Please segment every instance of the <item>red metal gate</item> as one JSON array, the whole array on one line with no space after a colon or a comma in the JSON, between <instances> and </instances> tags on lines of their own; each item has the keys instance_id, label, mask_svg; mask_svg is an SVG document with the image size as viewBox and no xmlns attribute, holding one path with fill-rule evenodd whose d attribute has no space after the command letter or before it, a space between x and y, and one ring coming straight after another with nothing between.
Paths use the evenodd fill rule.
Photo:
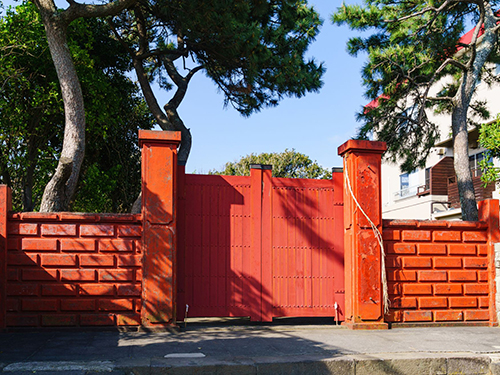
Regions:
<instances>
[{"instance_id":1,"label":"red metal gate","mask_svg":"<svg viewBox=\"0 0 500 375\"><path fill-rule=\"evenodd\" d=\"M181 169L179 178L178 225L177 293L178 319L184 318L185 304L189 305L189 317L200 317L249 316L252 320L269 321L274 317L289 316L335 316L335 302L342 321L344 307L343 230L342 173L334 173L333 180L285 179L271 177L271 170L253 169L250 177L232 176L184 175Z\"/></svg>"}]
</instances>

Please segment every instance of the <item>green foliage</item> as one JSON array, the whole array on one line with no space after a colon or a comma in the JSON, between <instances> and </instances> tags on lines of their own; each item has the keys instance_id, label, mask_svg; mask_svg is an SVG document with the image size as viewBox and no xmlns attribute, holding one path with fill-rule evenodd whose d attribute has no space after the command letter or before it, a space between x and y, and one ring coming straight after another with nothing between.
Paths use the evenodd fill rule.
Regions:
<instances>
[{"instance_id":1,"label":"green foliage","mask_svg":"<svg viewBox=\"0 0 500 375\"><path fill-rule=\"evenodd\" d=\"M9 9L0 21L0 120L0 182L12 186L14 210L31 210L38 208L43 190L55 168L62 146L64 119L63 105L56 74L48 48L43 26L35 6L30 2L25 2L14 9ZM137 142L137 127L151 128L152 121L135 85L126 75L131 68L128 57L121 49L119 43L112 38L104 21L93 19L74 21L69 29L68 45L73 56L84 94L87 119L87 153L80 178L80 190L74 203L75 208L82 211L108 211L109 207L114 211L126 211L140 190L140 169ZM101 194L93 203L89 203L98 190L92 193L91 184L96 184ZM104 189L99 184L103 184L109 177L114 190ZM97 200L101 200L104 204L99 210Z\"/></svg>"},{"instance_id":2,"label":"green foliage","mask_svg":"<svg viewBox=\"0 0 500 375\"><path fill-rule=\"evenodd\" d=\"M372 105L365 107L358 115L358 120L363 123L359 130L358 137L366 139L371 136L388 143L388 153L392 160L402 161L402 170L408 172L425 165L426 158L439 136L438 127L427 118L426 110L432 109L441 112L451 112L454 105L450 98L456 94L464 71L459 67L460 63L466 64L471 55L467 53L456 55L457 43L471 19L477 22L479 11L476 2L462 1L446 2L442 0L365 0L364 5L342 5L332 17L332 21L339 25L344 24L355 30L364 31L366 36L351 38L347 45L348 52L355 56L362 52L367 54L367 61L363 67L362 74L366 97L370 100L375 100ZM473 102L470 107L471 112L480 119L488 118L489 114L485 107L486 102ZM428 95L430 87L444 77L450 77L449 83L433 98ZM484 68L481 73L483 80L493 83L498 81L498 77L494 77L488 69ZM452 56L458 64L442 64ZM499 56L491 55L488 60L493 61ZM473 124L470 116L468 124ZM440 11L433 11L443 6Z\"/></svg>"},{"instance_id":3,"label":"green foliage","mask_svg":"<svg viewBox=\"0 0 500 375\"><path fill-rule=\"evenodd\" d=\"M214 170L210 171L208 174L250 176L250 164L262 164L273 165L272 173L274 177L297 178L324 179L332 179L332 172L318 165L316 161L312 161L309 157L294 150L285 149L285 151L278 153L271 153L251 154L243 157L238 161L226 163L223 170L218 171Z\"/></svg>"},{"instance_id":4,"label":"green foliage","mask_svg":"<svg viewBox=\"0 0 500 375\"><path fill-rule=\"evenodd\" d=\"M322 23L317 12L303 0L191 0L154 0L149 8L141 8L148 25L148 49L156 54L161 53L163 58L151 58L147 61L150 72L158 77L161 87L168 89L172 87L171 77L162 64L163 59L170 61L180 59L177 68L193 65L203 67L207 76L213 80L225 97L225 105L230 104L242 114L246 116L267 106L275 106L285 96L302 97L305 93L318 91L322 84L323 66L305 57L307 49L318 33ZM124 38L135 48L138 42L134 28L137 23L132 13L116 19ZM136 9L135 16L139 14Z\"/></svg>"},{"instance_id":5,"label":"green foliage","mask_svg":"<svg viewBox=\"0 0 500 375\"><path fill-rule=\"evenodd\" d=\"M484 159L480 161L480 166L483 172L481 179L484 183L486 185L491 182L498 182L500 179L500 169L494 166L492 158L500 158L500 115L497 115L497 119L493 122L482 125L480 129L479 142L481 146L487 149Z\"/></svg>"}]
</instances>

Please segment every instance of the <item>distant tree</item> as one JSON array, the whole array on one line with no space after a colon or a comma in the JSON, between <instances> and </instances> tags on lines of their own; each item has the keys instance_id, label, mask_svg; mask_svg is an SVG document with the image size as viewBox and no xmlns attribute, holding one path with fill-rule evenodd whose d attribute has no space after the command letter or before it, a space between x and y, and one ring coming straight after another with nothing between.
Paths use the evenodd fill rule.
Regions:
<instances>
[{"instance_id":1,"label":"distant tree","mask_svg":"<svg viewBox=\"0 0 500 375\"><path fill-rule=\"evenodd\" d=\"M479 142L481 146L487 149L485 153L485 158L480 162L480 166L483 172L480 179L486 184L493 182L500 182L500 169L494 166L492 158L500 158L500 116L497 116L496 120L490 123L482 125L480 128Z\"/></svg>"},{"instance_id":2,"label":"distant tree","mask_svg":"<svg viewBox=\"0 0 500 375\"><path fill-rule=\"evenodd\" d=\"M250 164L264 164L273 165L272 174L274 177L297 178L322 179L332 179L332 172L320 166L316 161L312 161L309 157L294 150L285 149L285 151L278 153L271 153L251 154L243 157L238 161L226 163L223 169L218 171L214 170L209 171L209 174L224 175L229 175L250 176Z\"/></svg>"},{"instance_id":3,"label":"distant tree","mask_svg":"<svg viewBox=\"0 0 500 375\"><path fill-rule=\"evenodd\" d=\"M24 2L15 9L8 10L0 21L0 182L11 186L13 190L13 203L16 210L30 211L39 209L44 188L53 173L62 150L64 131L64 116L62 98L55 69L51 59L43 27L35 6L29 2ZM138 127L149 128L153 125L151 116L139 94L137 86L126 76L131 67L128 56L117 41L112 38L106 23L96 19L76 20L69 28L68 48L74 58L76 69L82 83L82 89L87 115L87 148L89 152L82 162L82 175L76 188L78 193L72 202L72 208L78 211L120 212L128 210L140 188L140 160L137 144L137 131Z\"/></svg>"},{"instance_id":4,"label":"distant tree","mask_svg":"<svg viewBox=\"0 0 500 375\"><path fill-rule=\"evenodd\" d=\"M394 159L402 160L402 170L409 172L419 166L423 166L430 150L438 138L438 128L427 117L426 110L432 108L451 114L451 126L453 141L455 171L457 179L463 219L477 221L478 213L468 156L468 125L472 125L472 113L483 119L489 115L483 102L473 100L473 95L480 79L487 83L497 83L500 77L494 75L487 63L498 61L498 32L500 19L495 13L499 4L497 0L365 0L364 5L342 5L332 17L334 23L347 25L353 29L367 32L364 37L352 37L348 43L348 50L353 56L365 51L369 56L362 72L367 97L377 101L375 105L363 109L358 116L363 123L358 136L364 138L373 133L377 139L388 143L388 150ZM444 77L448 79L436 96L429 90ZM474 21L474 28L468 39L460 39L470 21Z\"/></svg>"}]
</instances>

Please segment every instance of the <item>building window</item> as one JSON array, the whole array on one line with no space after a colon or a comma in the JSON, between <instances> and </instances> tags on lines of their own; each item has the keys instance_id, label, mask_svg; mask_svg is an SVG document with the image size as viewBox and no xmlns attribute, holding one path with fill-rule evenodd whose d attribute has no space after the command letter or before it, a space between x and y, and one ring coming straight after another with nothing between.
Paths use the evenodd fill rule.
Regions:
<instances>
[{"instance_id":1,"label":"building window","mask_svg":"<svg viewBox=\"0 0 500 375\"><path fill-rule=\"evenodd\" d=\"M473 177L479 177L482 175L482 171L480 167L480 162L485 159L485 154L484 152L480 152L480 153L472 155L469 156L469 164L472 174Z\"/></svg>"},{"instance_id":2,"label":"building window","mask_svg":"<svg viewBox=\"0 0 500 375\"><path fill-rule=\"evenodd\" d=\"M399 190L395 194L395 199L399 199L412 196L417 195L419 183L418 185L418 175L415 171L411 173L405 173L400 175L400 183Z\"/></svg>"},{"instance_id":3,"label":"building window","mask_svg":"<svg viewBox=\"0 0 500 375\"><path fill-rule=\"evenodd\" d=\"M409 174L407 173L400 175L400 190L404 190L408 188L409 186Z\"/></svg>"}]
</instances>

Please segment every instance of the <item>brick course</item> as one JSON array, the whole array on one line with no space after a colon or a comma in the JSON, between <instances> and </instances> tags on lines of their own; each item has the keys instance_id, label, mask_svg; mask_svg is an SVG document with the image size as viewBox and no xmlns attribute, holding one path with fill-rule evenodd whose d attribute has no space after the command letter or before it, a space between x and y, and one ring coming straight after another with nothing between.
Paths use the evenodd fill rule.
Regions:
<instances>
[{"instance_id":1,"label":"brick course","mask_svg":"<svg viewBox=\"0 0 500 375\"><path fill-rule=\"evenodd\" d=\"M386 248L386 269L391 303L390 312L386 317L387 321L394 323L471 322L489 322L488 242L488 228L485 223L439 222L440 226L433 226L433 222L411 222L385 221L383 230L384 244Z\"/></svg>"},{"instance_id":2,"label":"brick course","mask_svg":"<svg viewBox=\"0 0 500 375\"><path fill-rule=\"evenodd\" d=\"M139 325L141 298L142 256L140 244L142 232L141 215L106 215L66 213L57 214L29 213L15 213L8 216L7 286L6 311L6 327L39 327L113 325Z\"/></svg>"}]
</instances>

